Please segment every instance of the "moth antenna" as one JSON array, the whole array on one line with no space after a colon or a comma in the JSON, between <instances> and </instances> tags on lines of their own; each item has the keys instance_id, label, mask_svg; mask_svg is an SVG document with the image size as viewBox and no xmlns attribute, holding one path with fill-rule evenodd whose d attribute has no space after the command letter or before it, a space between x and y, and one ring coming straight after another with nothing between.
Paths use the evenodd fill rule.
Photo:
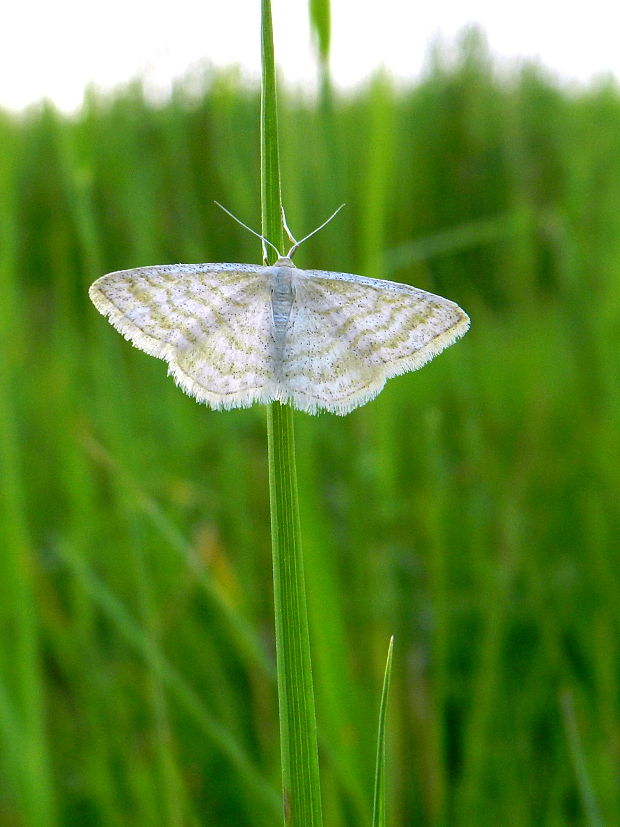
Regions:
<instances>
[{"instance_id":1,"label":"moth antenna","mask_svg":"<svg viewBox=\"0 0 620 827\"><path fill-rule=\"evenodd\" d=\"M284 206L282 206L281 209L282 224L286 234L289 240L293 245L297 245L298 243L292 234L287 224Z\"/></svg>"},{"instance_id":2,"label":"moth antenna","mask_svg":"<svg viewBox=\"0 0 620 827\"><path fill-rule=\"evenodd\" d=\"M265 245L268 245L275 251L279 258L282 257L280 252L269 240L259 233L254 230L243 222L219 202L215 200L214 203L219 207L239 224L262 241L263 253L263 260L266 260L266 249Z\"/></svg>"},{"instance_id":3,"label":"moth antenna","mask_svg":"<svg viewBox=\"0 0 620 827\"><path fill-rule=\"evenodd\" d=\"M345 205L343 202L330 217L314 230L297 242L288 231L285 224L283 224L291 241L295 241L287 254L287 258L292 258L299 246L322 229L336 216Z\"/></svg>"}]
</instances>

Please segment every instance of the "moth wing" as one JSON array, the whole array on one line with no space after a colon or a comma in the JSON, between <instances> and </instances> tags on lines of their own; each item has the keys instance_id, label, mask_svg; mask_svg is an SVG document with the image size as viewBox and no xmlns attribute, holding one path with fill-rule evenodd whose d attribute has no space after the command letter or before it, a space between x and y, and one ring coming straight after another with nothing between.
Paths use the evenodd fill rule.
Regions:
<instances>
[{"instance_id":1,"label":"moth wing","mask_svg":"<svg viewBox=\"0 0 620 827\"><path fill-rule=\"evenodd\" d=\"M323 409L339 414L345 414L374 397L390 377L419 368L465 333L469 326L469 317L454 302L408 285L343 273L295 270L295 306L288 333L282 377L294 405L309 412Z\"/></svg>"},{"instance_id":2,"label":"moth wing","mask_svg":"<svg viewBox=\"0 0 620 827\"><path fill-rule=\"evenodd\" d=\"M267 268L257 265L218 263L188 265L184 264L155 266L114 272L100 278L90 288L89 295L96 307L122 335L140 349L167 362L170 373L184 391L214 408L246 407L256 402L269 401L273 379L270 288Z\"/></svg>"}]
</instances>

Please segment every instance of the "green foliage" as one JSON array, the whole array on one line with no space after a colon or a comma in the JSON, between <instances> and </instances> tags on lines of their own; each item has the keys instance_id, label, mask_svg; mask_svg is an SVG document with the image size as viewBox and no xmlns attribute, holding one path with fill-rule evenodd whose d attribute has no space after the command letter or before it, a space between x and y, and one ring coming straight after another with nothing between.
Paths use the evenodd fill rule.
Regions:
<instances>
[{"instance_id":1,"label":"green foliage","mask_svg":"<svg viewBox=\"0 0 620 827\"><path fill-rule=\"evenodd\" d=\"M569 93L532 69L498 80L486 56L468 41L452 66L438 60L425 81L399 91L381 77L353 96L332 96L327 107L283 93L280 112L283 197L292 231L302 236L344 200L349 207L299 251L296 264L394 278L442 293L462 305L474 320L468 336L420 372L391 380L377 400L345 418L295 414L300 503L317 699L325 818L330 827L371 824L377 708L390 633L399 641L392 672L387 748L388 810L393 825L571 825L615 822L620 805L616 775L620 709L619 672L620 374L617 355L620 255L620 95L612 84ZM230 75L206 77L204 95L179 86L166 104L149 103L138 84L108 98L89 93L83 111L70 119L45 106L0 121L0 761L0 825L274 825L280 817L277 707L273 665L270 539L264 410L213 413L177 391L161 363L128 346L88 303L87 286L104 271L169 261L259 261L257 242L211 204L214 198L259 228L259 95Z\"/></svg>"}]
</instances>

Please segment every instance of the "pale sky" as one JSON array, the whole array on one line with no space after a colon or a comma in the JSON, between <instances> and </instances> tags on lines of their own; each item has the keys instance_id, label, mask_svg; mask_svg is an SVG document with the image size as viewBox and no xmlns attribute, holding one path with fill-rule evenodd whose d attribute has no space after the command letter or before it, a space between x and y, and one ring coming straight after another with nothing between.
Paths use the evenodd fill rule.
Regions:
<instances>
[{"instance_id":1,"label":"pale sky","mask_svg":"<svg viewBox=\"0 0 620 827\"><path fill-rule=\"evenodd\" d=\"M152 88L166 90L171 80L202 60L219 67L239 64L247 77L257 79L260 68L259 33L260 0L147 0L110 0L97 4L83 0L21 0L4 4L0 37L0 107L18 109L46 96L62 109L71 110L79 106L84 88L90 81L106 90L139 74L146 77ZM348 88L363 82L376 67L385 66L397 79L416 79L424 68L429 46L438 36L451 44L467 24L478 23L485 32L492 52L502 63L534 57L563 80L587 82L594 77L609 73L620 79L619 10L613 0L599 0L570 4L556 0L521 0L507 4L491 0L441 0L413 3L409 0L332 0L332 74L338 86ZM313 87L317 74L308 21L308 0L272 0L277 59L287 81Z\"/></svg>"}]
</instances>

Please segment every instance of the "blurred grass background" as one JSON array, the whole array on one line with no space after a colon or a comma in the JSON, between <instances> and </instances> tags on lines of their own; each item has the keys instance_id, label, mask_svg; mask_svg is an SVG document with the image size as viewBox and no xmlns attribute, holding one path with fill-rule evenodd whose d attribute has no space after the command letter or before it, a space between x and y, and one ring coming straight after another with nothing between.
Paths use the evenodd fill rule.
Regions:
<instances>
[{"instance_id":1,"label":"blurred grass background","mask_svg":"<svg viewBox=\"0 0 620 827\"><path fill-rule=\"evenodd\" d=\"M403 280L449 297L467 309L474 323L466 338L421 371L392 380L378 399L347 417L296 415L302 520L313 640L326 822L331 827L369 824L378 703L389 634L397 636L389 715L389 805L391 825L587 825L620 823L619 573L620 91L611 83L570 91L532 67L500 77L476 35L468 36L450 65L437 58L426 78L412 88L396 88L382 75L356 94L323 93L319 102L283 90L280 113L284 199L293 232L308 233L344 200L349 207L298 253L297 265ZM87 285L108 270L179 261L260 261L259 244L211 204L215 197L253 226L259 227L258 94L233 72L178 86L167 102L150 102L138 83L109 97L90 92L79 115L63 116L47 105L0 120L0 826L80 825L272 825L280 822L264 408L216 414L176 389L163 364L130 347L87 302Z\"/></svg>"}]
</instances>

